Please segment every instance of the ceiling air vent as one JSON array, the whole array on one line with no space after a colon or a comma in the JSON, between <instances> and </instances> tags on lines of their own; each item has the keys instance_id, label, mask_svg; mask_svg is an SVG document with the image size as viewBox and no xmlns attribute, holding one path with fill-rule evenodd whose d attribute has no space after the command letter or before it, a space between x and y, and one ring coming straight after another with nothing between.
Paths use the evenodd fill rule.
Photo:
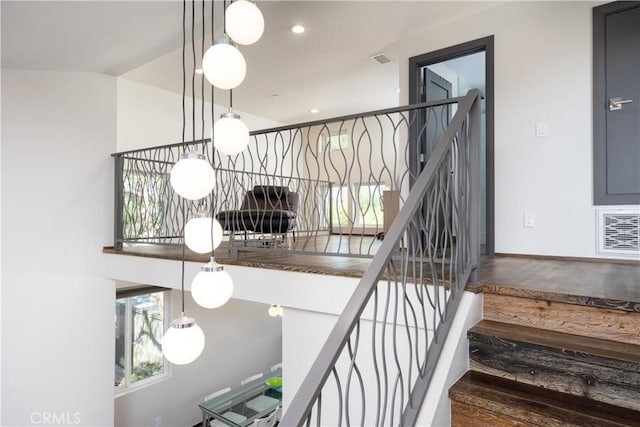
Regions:
<instances>
[{"instance_id":1,"label":"ceiling air vent","mask_svg":"<svg viewBox=\"0 0 640 427\"><path fill-rule=\"evenodd\" d=\"M624 209L597 209L598 225L598 253L607 254L614 254L632 256L640 256L640 210Z\"/></svg>"},{"instance_id":2,"label":"ceiling air vent","mask_svg":"<svg viewBox=\"0 0 640 427\"><path fill-rule=\"evenodd\" d=\"M384 53L378 53L372 56L371 57L371 58L381 64L383 64L391 62L391 59Z\"/></svg>"}]
</instances>

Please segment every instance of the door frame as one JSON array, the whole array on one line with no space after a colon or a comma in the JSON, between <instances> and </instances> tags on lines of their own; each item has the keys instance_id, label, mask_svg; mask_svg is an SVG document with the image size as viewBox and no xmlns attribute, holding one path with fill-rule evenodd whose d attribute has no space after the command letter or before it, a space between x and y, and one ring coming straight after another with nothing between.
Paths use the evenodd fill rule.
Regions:
<instances>
[{"instance_id":1,"label":"door frame","mask_svg":"<svg viewBox=\"0 0 640 427\"><path fill-rule=\"evenodd\" d=\"M605 21L608 15L639 7L640 1L616 1L593 8L593 173L593 205L614 205L637 204L637 195L627 194L607 194L607 158L606 117L607 113L604 107L607 102L606 95L606 66Z\"/></svg>"},{"instance_id":2,"label":"door frame","mask_svg":"<svg viewBox=\"0 0 640 427\"><path fill-rule=\"evenodd\" d=\"M495 166L494 155L494 35L478 39L426 53L409 58L409 104L419 103L420 97L420 88L421 82L420 69L429 65L480 52L485 52L485 77L486 81L485 96L486 139L485 143L486 179L486 213L485 236L485 255L495 255L495 204L494 171Z\"/></svg>"}]
</instances>

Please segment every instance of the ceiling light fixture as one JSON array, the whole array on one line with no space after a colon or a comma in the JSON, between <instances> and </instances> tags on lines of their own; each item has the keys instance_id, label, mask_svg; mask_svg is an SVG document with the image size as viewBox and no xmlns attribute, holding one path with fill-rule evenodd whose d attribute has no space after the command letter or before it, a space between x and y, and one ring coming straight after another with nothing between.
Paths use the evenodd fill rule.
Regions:
<instances>
[{"instance_id":1,"label":"ceiling light fixture","mask_svg":"<svg viewBox=\"0 0 640 427\"><path fill-rule=\"evenodd\" d=\"M162 351L166 359L173 364L184 365L192 362L197 359L204 349L205 339L203 331L196 323L194 319L185 315L184 281L185 269L185 250L186 244L183 238L182 248L181 277L181 316L171 322L170 326L164 334L162 342ZM186 196L194 196L202 193L203 187L201 182L192 178L205 177L206 186L212 186L205 194L209 193L213 187L213 168L204 160L204 156L194 153L183 153L182 158L172 168L170 180L172 185L178 194L185 198L191 198ZM182 64L183 73L182 114L182 143L185 144L186 114L185 102L186 98L186 62L185 58L186 52L186 0L183 1L182 25L183 29ZM186 221L185 206L186 202L183 198L181 205L183 225ZM195 6L192 2L193 8L195 13Z\"/></svg>"},{"instance_id":2,"label":"ceiling light fixture","mask_svg":"<svg viewBox=\"0 0 640 427\"><path fill-rule=\"evenodd\" d=\"M232 279L228 272L225 271L223 266L216 264L212 255L210 262L201 267L201 271L197 273L192 282L191 287L191 293L194 300L197 304L205 308L211 309L220 307L226 303L232 296L234 287Z\"/></svg>"},{"instance_id":3,"label":"ceiling light fixture","mask_svg":"<svg viewBox=\"0 0 640 427\"><path fill-rule=\"evenodd\" d=\"M223 153L232 156L236 155L243 151L248 146L250 139L250 135L247 126L242 122L241 117L230 110L230 111L221 115L219 120L214 125L214 137L216 141L217 149Z\"/></svg>"},{"instance_id":4,"label":"ceiling light fixture","mask_svg":"<svg viewBox=\"0 0 640 427\"><path fill-rule=\"evenodd\" d=\"M221 244L223 236L223 230L218 220L209 216L204 212L198 212L189 220L185 226L184 239L188 248L194 252L202 254L210 252L216 249Z\"/></svg>"},{"instance_id":5,"label":"ceiling light fixture","mask_svg":"<svg viewBox=\"0 0 640 427\"><path fill-rule=\"evenodd\" d=\"M170 183L174 190L182 197L191 200L195 200L200 199L208 195L212 190L215 184L215 175L210 163L206 161L204 155L194 152L186 152L181 155L181 158L173 167L170 174Z\"/></svg>"},{"instance_id":6,"label":"ceiling light fixture","mask_svg":"<svg viewBox=\"0 0 640 427\"><path fill-rule=\"evenodd\" d=\"M306 29L305 28L303 25L297 24L292 27L291 28L291 32L295 33L296 34L300 34L304 33Z\"/></svg>"},{"instance_id":7,"label":"ceiling light fixture","mask_svg":"<svg viewBox=\"0 0 640 427\"><path fill-rule=\"evenodd\" d=\"M268 313L270 317L282 317L283 315L283 308L281 305L271 304L268 310Z\"/></svg>"},{"instance_id":8,"label":"ceiling light fixture","mask_svg":"<svg viewBox=\"0 0 640 427\"><path fill-rule=\"evenodd\" d=\"M202 60L202 67L206 78L214 86L224 90L232 89L240 85L246 76L246 63L242 54L228 36L225 33L224 37L216 41L205 53Z\"/></svg>"},{"instance_id":9,"label":"ceiling light fixture","mask_svg":"<svg viewBox=\"0 0 640 427\"><path fill-rule=\"evenodd\" d=\"M309 110L309 113L315 114L319 112L320 111L316 108L313 108Z\"/></svg>"},{"instance_id":10,"label":"ceiling light fixture","mask_svg":"<svg viewBox=\"0 0 640 427\"><path fill-rule=\"evenodd\" d=\"M262 36L264 29L264 18L259 8L254 3L244 0L238 0L231 3L227 8L225 12L226 28L226 32L231 38L235 42L242 45L250 45L258 41Z\"/></svg>"},{"instance_id":11,"label":"ceiling light fixture","mask_svg":"<svg viewBox=\"0 0 640 427\"><path fill-rule=\"evenodd\" d=\"M162 349L165 358L170 362L177 365L184 365L192 362L197 359L204 349L205 341L205 337L202 329L198 326L193 318L187 317L183 315L181 317L172 321L170 326L163 336Z\"/></svg>"},{"instance_id":12,"label":"ceiling light fixture","mask_svg":"<svg viewBox=\"0 0 640 427\"><path fill-rule=\"evenodd\" d=\"M232 279L228 272L214 260L214 251L222 237L222 228L214 218L215 200L212 193L211 202L211 216L207 225L211 242L211 255L210 262L202 266L200 271L194 278L191 285L192 297L196 303L205 308L217 308L225 304L232 296L234 287ZM216 150L227 155L237 155L246 148L250 141L249 130L238 115L233 112L233 89L243 80L240 79L232 84L228 81L217 84L208 77L205 63L212 66L220 66L216 61L224 59L215 57L216 53L214 48L221 44L215 44L204 54L203 67L208 80L215 86L224 89L229 89L229 111L221 115L220 119L213 124L211 139L211 153L212 164L215 164ZM224 0L225 14L223 18L225 43L231 43L227 33L228 29L227 20L232 20L231 27L256 26L260 27L258 31L254 31L252 36L231 30L230 35L241 44L247 44L257 41L262 33L264 24L261 12L254 5L243 0L238 0L227 8ZM212 99L211 120L214 121L214 92L212 87ZM242 79L246 71L246 63L242 69ZM244 64L244 59L236 48L235 48ZM213 18L214 1L212 2L212 22Z\"/></svg>"}]
</instances>

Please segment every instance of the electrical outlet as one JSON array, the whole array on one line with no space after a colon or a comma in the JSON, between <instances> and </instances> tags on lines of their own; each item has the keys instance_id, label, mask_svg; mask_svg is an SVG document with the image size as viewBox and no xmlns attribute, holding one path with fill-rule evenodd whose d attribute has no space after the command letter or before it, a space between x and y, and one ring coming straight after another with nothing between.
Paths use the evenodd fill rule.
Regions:
<instances>
[{"instance_id":1,"label":"electrical outlet","mask_svg":"<svg viewBox=\"0 0 640 427\"><path fill-rule=\"evenodd\" d=\"M162 425L162 418L163 417L159 416L154 419L154 427L161 427Z\"/></svg>"},{"instance_id":2,"label":"electrical outlet","mask_svg":"<svg viewBox=\"0 0 640 427\"><path fill-rule=\"evenodd\" d=\"M523 226L526 228L531 228L535 227L535 214L532 212L525 212L523 216Z\"/></svg>"}]
</instances>

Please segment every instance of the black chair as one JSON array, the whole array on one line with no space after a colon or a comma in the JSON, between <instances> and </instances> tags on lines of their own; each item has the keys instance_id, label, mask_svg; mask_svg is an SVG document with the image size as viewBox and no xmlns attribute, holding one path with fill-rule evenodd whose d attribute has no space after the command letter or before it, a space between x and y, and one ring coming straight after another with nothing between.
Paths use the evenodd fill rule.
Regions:
<instances>
[{"instance_id":1,"label":"black chair","mask_svg":"<svg viewBox=\"0 0 640 427\"><path fill-rule=\"evenodd\" d=\"M256 185L253 189L247 192L239 210L231 210L219 212L216 217L225 231L229 233L231 239L233 240L235 234L243 233L246 240L247 232L285 236L291 230L295 242L295 228L298 203L298 194L289 190L289 188L284 186Z\"/></svg>"}]
</instances>

